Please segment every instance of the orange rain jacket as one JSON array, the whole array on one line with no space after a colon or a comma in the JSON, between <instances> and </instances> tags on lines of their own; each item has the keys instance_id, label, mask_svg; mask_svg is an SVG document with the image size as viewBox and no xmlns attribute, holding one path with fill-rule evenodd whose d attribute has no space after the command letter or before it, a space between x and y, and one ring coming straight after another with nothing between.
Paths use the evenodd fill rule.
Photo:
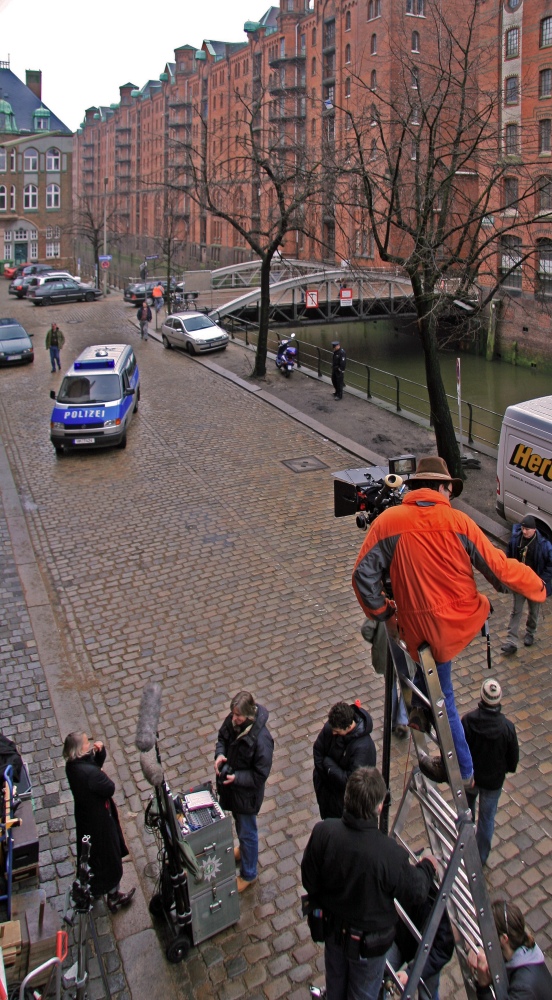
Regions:
<instances>
[{"instance_id":1,"label":"orange rain jacket","mask_svg":"<svg viewBox=\"0 0 552 1000\"><path fill-rule=\"evenodd\" d=\"M447 662L463 650L480 631L490 611L490 601L477 591L472 565L499 591L519 593L530 600L540 603L546 599L546 585L531 569L494 547L469 516L451 507L447 497L431 489L418 489L407 493L403 503L382 513L373 523L361 548L353 574L353 588L366 616L382 621L393 615L393 606L383 591L383 582L389 575L398 618L399 633L413 659L418 660L418 648L425 642L429 643L435 662Z\"/></svg>"}]
</instances>

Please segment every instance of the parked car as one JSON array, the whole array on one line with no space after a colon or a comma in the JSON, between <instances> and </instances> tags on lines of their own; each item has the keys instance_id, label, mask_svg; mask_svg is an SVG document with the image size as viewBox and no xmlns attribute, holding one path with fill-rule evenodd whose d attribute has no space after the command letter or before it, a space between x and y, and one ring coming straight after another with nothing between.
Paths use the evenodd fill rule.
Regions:
<instances>
[{"instance_id":1,"label":"parked car","mask_svg":"<svg viewBox=\"0 0 552 1000\"><path fill-rule=\"evenodd\" d=\"M166 279L148 279L147 283L141 282L130 283L124 290L124 301L137 306L143 303L147 293L148 304L152 305L152 294L153 288L160 284L163 288L165 296L166 295L167 283ZM171 290L174 291L179 288L174 278L171 278Z\"/></svg>"},{"instance_id":2,"label":"parked car","mask_svg":"<svg viewBox=\"0 0 552 1000\"><path fill-rule=\"evenodd\" d=\"M17 276L21 275L25 267L30 266L29 262L24 262L19 264L4 264L4 277L10 280Z\"/></svg>"},{"instance_id":3,"label":"parked car","mask_svg":"<svg viewBox=\"0 0 552 1000\"><path fill-rule=\"evenodd\" d=\"M168 317L162 325L161 330L163 344L165 348L180 347L185 349L191 354L203 353L208 351L225 349L229 340L229 335L206 315L199 312L185 312L174 314Z\"/></svg>"},{"instance_id":4,"label":"parked car","mask_svg":"<svg viewBox=\"0 0 552 1000\"><path fill-rule=\"evenodd\" d=\"M26 294L29 286L30 277L28 280L25 276L21 275L14 278L11 282L8 289L8 293L14 295L19 298L23 298Z\"/></svg>"},{"instance_id":5,"label":"parked car","mask_svg":"<svg viewBox=\"0 0 552 1000\"><path fill-rule=\"evenodd\" d=\"M30 336L21 324L12 318L0 318L0 365L10 365L18 362L31 364L34 360L34 351Z\"/></svg>"},{"instance_id":6,"label":"parked car","mask_svg":"<svg viewBox=\"0 0 552 1000\"><path fill-rule=\"evenodd\" d=\"M94 301L102 297L101 290L74 280L70 278L60 278L55 281L29 288L28 299L36 306L73 301Z\"/></svg>"}]
</instances>

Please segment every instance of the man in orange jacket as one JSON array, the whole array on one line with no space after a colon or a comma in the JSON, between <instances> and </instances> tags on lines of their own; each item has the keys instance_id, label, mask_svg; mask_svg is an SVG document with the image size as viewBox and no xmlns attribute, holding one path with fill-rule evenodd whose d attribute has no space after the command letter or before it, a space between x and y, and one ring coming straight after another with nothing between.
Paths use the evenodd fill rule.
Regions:
<instances>
[{"instance_id":1,"label":"man in orange jacket","mask_svg":"<svg viewBox=\"0 0 552 1000\"><path fill-rule=\"evenodd\" d=\"M418 660L418 648L427 641L435 659L462 777L468 787L473 780L473 764L455 703L452 682L452 658L462 651L480 631L490 611L490 601L477 591L472 567L478 569L497 591L519 593L536 603L546 600L546 588L542 580L526 565L508 557L490 543L471 518L450 506L450 498L459 496L463 487L462 480L451 477L444 459L434 456L421 458L415 475L408 480L409 492L401 505L384 511L373 523L362 545L353 573L353 588L366 615L382 622L396 615L399 635L413 660ZM436 781L447 781L442 758L426 758L419 764L424 774ZM385 595L383 583L390 578L394 601ZM423 674L419 667L414 681L423 687Z\"/></svg>"}]
</instances>

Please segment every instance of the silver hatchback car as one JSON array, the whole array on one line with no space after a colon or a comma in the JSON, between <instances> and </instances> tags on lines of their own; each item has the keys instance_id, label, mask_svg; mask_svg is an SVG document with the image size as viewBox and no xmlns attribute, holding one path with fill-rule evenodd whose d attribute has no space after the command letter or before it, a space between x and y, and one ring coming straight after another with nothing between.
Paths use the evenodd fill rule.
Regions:
<instances>
[{"instance_id":1,"label":"silver hatchback car","mask_svg":"<svg viewBox=\"0 0 552 1000\"><path fill-rule=\"evenodd\" d=\"M191 355L209 351L226 349L229 339L229 335L206 315L199 312L183 312L173 314L166 319L161 328L162 340L165 348L179 347L186 349Z\"/></svg>"}]
</instances>

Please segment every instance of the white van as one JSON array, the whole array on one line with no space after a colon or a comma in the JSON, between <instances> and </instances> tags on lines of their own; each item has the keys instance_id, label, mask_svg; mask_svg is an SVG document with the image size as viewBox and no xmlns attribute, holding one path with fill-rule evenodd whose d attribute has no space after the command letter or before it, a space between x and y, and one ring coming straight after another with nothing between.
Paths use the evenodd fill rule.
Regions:
<instances>
[{"instance_id":1,"label":"white van","mask_svg":"<svg viewBox=\"0 0 552 1000\"><path fill-rule=\"evenodd\" d=\"M520 522L525 515L534 515L538 528L548 537L552 539L552 396L546 396L509 406L505 411L500 437L497 467L497 494L496 509L498 514L512 522Z\"/></svg>"}]
</instances>

